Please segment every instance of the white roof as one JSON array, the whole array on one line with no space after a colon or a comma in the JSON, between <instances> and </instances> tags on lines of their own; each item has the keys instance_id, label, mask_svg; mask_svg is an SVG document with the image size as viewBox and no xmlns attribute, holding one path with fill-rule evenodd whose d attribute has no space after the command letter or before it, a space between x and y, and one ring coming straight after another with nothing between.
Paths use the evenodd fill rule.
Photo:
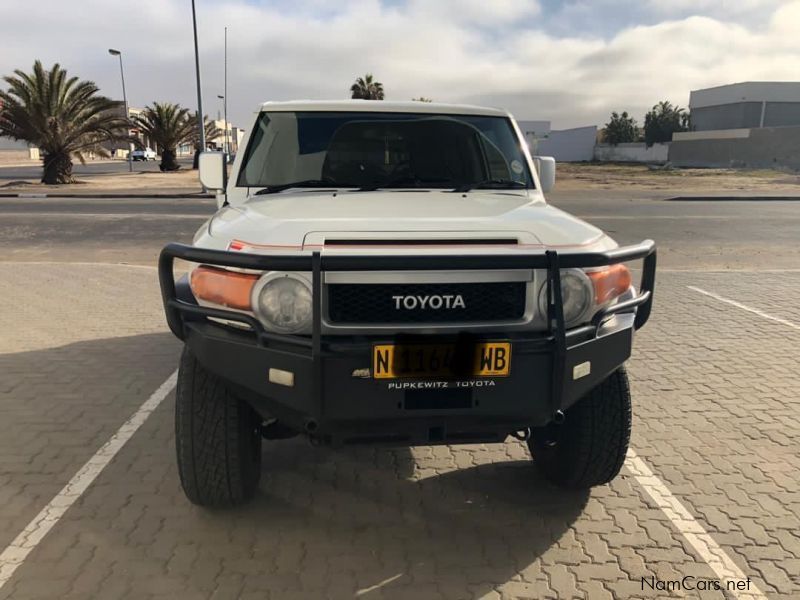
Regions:
<instances>
[{"instance_id":1,"label":"white roof","mask_svg":"<svg viewBox=\"0 0 800 600\"><path fill-rule=\"evenodd\" d=\"M298 101L275 102L266 102L262 104L260 110L273 112L280 111L357 112L369 111L375 112L422 113L503 116L509 116L508 112L502 109L456 104L432 103L417 101L398 102L366 100L296 100Z\"/></svg>"},{"instance_id":2,"label":"white roof","mask_svg":"<svg viewBox=\"0 0 800 600\"><path fill-rule=\"evenodd\" d=\"M690 91L690 108L698 108L744 102L800 102L800 82L763 82L749 81Z\"/></svg>"}]
</instances>

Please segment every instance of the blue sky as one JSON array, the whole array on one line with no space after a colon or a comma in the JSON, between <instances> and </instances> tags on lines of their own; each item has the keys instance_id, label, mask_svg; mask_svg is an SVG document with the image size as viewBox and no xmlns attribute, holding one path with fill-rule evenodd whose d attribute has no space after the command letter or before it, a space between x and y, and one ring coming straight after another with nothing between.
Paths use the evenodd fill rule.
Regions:
<instances>
[{"instance_id":1,"label":"blue sky","mask_svg":"<svg viewBox=\"0 0 800 600\"><path fill-rule=\"evenodd\" d=\"M663 99L686 106L690 89L747 80L800 80L800 1L640 0L631 3L618 0L336 0L197 0L205 111L214 116L221 106L223 26L229 25L229 111L234 121L245 126L259 101L304 98L344 98L354 77L369 71L384 83L388 99L407 100L420 94L440 101L476 103L507 107L521 119L552 119L555 128L604 123L612 110L631 112L639 121L650 106ZM30 3L6 2L0 22L0 75L17 68L29 69L36 57L51 65L56 60L79 77L96 81L107 96L120 97L118 65L105 51L110 46L123 50L129 99L134 107L168 99L195 108L194 68L189 0L140 0L136 3L101 0L40 0Z\"/></svg>"}]
</instances>

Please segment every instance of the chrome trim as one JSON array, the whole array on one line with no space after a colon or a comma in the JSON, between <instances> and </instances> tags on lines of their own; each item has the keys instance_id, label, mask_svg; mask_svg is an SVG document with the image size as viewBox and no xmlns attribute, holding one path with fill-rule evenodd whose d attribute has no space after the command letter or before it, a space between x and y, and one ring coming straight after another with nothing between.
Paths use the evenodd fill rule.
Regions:
<instances>
[{"instance_id":1,"label":"chrome trim","mask_svg":"<svg viewBox=\"0 0 800 600\"><path fill-rule=\"evenodd\" d=\"M349 272L324 272L324 284L404 284L429 283L433 284L458 283L526 282L534 282L534 270L513 270L479 271L463 270L465 271L389 271L371 272L367 271Z\"/></svg>"}]
</instances>

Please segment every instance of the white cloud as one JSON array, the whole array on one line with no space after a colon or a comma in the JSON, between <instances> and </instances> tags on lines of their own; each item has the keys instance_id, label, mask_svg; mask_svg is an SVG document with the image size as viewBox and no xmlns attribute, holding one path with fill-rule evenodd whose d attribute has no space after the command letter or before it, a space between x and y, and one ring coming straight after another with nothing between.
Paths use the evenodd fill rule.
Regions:
<instances>
[{"instance_id":1,"label":"white cloud","mask_svg":"<svg viewBox=\"0 0 800 600\"><path fill-rule=\"evenodd\" d=\"M647 0L646 5L657 14L670 15L680 14L688 12L695 15L702 14L706 15L725 16L751 14L758 12L770 12L783 1L781 0Z\"/></svg>"},{"instance_id":2,"label":"white cloud","mask_svg":"<svg viewBox=\"0 0 800 600\"><path fill-rule=\"evenodd\" d=\"M754 0L743 3L764 13L757 25L732 13L730 19L704 0L692 2L696 10L712 16L686 16L678 9L668 14L653 7L647 19L604 36L571 34L558 36L548 30L548 13L538 2L518 0L409 0L405 3L388 5L376 0L341 0L335 4L321 0L285 0L261 5L241 0L198 1L205 111L212 114L220 107L215 95L222 92L222 26L229 25L229 111L238 123L246 122L258 102L268 99L346 97L352 79L370 70L384 83L388 98L402 100L421 95L444 101L471 101L506 106L521 118L552 118L556 127L604 122L612 110L626 110L640 119L644 111L662 98L686 106L690 89L746 80L796 80L800 54L800 2L756 5ZM28 69L36 57L48 64L58 60L74 74L97 81L106 94L119 97L118 64L105 52L109 46L123 49L129 98L134 106L157 100L171 100L195 107L192 35L188 2L180 0L140 0L137 4L90 0L68 3L57 0L5 6L0 26L3 51L0 55L0 74L16 68ZM579 7L586 18L591 7L584 3ZM601 2L604 11L615 2Z\"/></svg>"},{"instance_id":3,"label":"white cloud","mask_svg":"<svg viewBox=\"0 0 800 600\"><path fill-rule=\"evenodd\" d=\"M482 26L507 25L519 20L535 16L540 13L541 7L537 0L429 0L411 0L407 6L408 11L417 18L456 22Z\"/></svg>"}]
</instances>

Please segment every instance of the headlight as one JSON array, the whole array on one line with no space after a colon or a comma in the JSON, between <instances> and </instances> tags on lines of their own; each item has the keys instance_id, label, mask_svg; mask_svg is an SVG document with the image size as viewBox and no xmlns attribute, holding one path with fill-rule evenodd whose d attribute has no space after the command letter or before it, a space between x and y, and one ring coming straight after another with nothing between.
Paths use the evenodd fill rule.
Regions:
<instances>
[{"instance_id":1,"label":"headlight","mask_svg":"<svg viewBox=\"0 0 800 600\"><path fill-rule=\"evenodd\" d=\"M301 333L309 331L312 318L313 301L312 294L309 284L303 279L297 276L289 274L268 274L262 278L253 290L253 305L256 313L267 329L280 333Z\"/></svg>"},{"instance_id":2,"label":"headlight","mask_svg":"<svg viewBox=\"0 0 800 600\"><path fill-rule=\"evenodd\" d=\"M565 270L561 272L561 286L562 302L565 324L569 326L577 323L585 316L593 301L594 293L592 283L584 272L577 270ZM547 317L547 283L540 289L539 300L539 307L541 314Z\"/></svg>"}]
</instances>

